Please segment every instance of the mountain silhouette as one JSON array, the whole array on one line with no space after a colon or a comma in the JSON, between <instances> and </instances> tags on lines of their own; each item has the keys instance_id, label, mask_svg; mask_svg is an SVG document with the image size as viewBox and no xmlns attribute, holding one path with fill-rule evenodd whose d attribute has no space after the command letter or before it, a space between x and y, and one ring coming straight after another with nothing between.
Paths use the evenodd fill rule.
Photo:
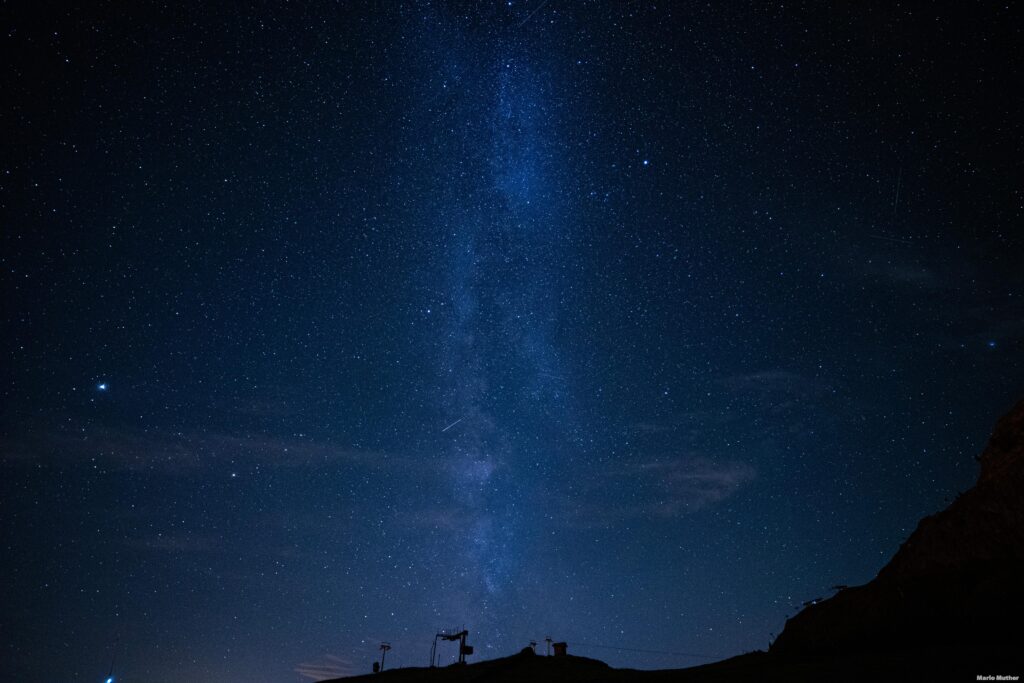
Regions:
<instances>
[{"instance_id":1,"label":"mountain silhouette","mask_svg":"<svg viewBox=\"0 0 1024 683\"><path fill-rule=\"evenodd\" d=\"M980 666L1005 660L1017 651L1024 652L1024 473L1024 400L999 420L980 459L981 469L977 483L941 512L921 520L916 529L875 579L862 586L843 589L831 598L811 605L789 620L770 650L773 655L792 657L858 652L883 654L940 652Z\"/></svg>"},{"instance_id":2,"label":"mountain silhouette","mask_svg":"<svg viewBox=\"0 0 1024 683\"><path fill-rule=\"evenodd\" d=\"M943 511L925 518L873 580L859 587L838 587L835 596L809 605L789 621L767 652L753 652L716 663L684 669L645 671L613 668L598 660L568 655L549 657L536 655L529 648L513 656L460 666L397 669L334 681L391 683L436 682L563 682L676 681L694 683L778 681L975 681L980 676L1017 676L1024 681L1024 399L999 421L980 459L979 481Z\"/></svg>"}]
</instances>

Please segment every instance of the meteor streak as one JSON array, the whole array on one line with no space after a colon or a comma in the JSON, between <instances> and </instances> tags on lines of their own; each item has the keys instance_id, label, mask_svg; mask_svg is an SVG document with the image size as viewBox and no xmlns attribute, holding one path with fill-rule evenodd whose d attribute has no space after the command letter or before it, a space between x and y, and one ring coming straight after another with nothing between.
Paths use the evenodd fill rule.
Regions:
<instances>
[{"instance_id":1,"label":"meteor streak","mask_svg":"<svg viewBox=\"0 0 1024 683\"><path fill-rule=\"evenodd\" d=\"M440 431L443 433L447 431L453 427L461 422L464 418L465 417L461 418L460 418L443 429Z\"/></svg>"}]
</instances>

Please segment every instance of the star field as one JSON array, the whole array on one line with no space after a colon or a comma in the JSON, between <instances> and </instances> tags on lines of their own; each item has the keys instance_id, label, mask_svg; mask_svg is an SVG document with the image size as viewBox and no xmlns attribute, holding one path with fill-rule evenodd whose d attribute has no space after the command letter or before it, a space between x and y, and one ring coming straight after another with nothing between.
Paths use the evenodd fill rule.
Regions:
<instances>
[{"instance_id":1,"label":"star field","mask_svg":"<svg viewBox=\"0 0 1024 683\"><path fill-rule=\"evenodd\" d=\"M304 681L369 671L382 640L391 643L387 666L425 666L436 630L465 624L478 659L508 655L548 635L616 667L686 667L765 647L804 602L871 579L918 523L970 485L992 423L1024 389L1024 273L1021 228L1020 20L1003 6L911 8L898 5L619 3L507 0L236 7L138 4L115 8L13 8L5 15L0 190L5 355L0 436L1 668L9 680L105 681L112 660L117 681Z\"/></svg>"}]
</instances>

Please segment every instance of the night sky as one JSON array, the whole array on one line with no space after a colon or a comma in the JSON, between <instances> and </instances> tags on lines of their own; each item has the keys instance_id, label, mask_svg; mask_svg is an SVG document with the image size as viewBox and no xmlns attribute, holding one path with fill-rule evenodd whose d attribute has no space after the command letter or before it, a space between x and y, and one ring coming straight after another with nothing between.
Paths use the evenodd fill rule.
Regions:
<instances>
[{"instance_id":1,"label":"night sky","mask_svg":"<svg viewBox=\"0 0 1024 683\"><path fill-rule=\"evenodd\" d=\"M1020 19L998 3L957 3L957 9L884 3L743 5L545 0L459 3L361 2L240 6L125 3L79 10L25 3L3 8L0 187L3 353L0 477L0 669L8 681L103 681L111 665L120 681L292 682L367 671L386 639L389 666L425 666L436 630L465 624L478 660L510 654L547 635L618 667L684 667L764 647L803 602L872 578L924 515L941 509L976 479L978 455L995 419L1024 393L1024 263Z\"/></svg>"}]
</instances>

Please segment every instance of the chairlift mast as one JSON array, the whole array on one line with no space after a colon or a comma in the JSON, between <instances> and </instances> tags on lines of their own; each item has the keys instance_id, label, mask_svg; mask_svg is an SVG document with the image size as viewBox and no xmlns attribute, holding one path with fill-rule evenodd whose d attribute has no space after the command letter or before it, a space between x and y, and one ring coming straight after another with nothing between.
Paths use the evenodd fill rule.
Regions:
<instances>
[{"instance_id":1,"label":"chairlift mast","mask_svg":"<svg viewBox=\"0 0 1024 683\"><path fill-rule=\"evenodd\" d=\"M473 646L467 645L466 640L469 631L464 628L460 630L453 629L449 630L443 630L436 633L432 647L430 668L436 667L436 649L438 639L445 641L459 641L459 651L458 664L462 665L466 663L465 656L473 654L474 650Z\"/></svg>"}]
</instances>

